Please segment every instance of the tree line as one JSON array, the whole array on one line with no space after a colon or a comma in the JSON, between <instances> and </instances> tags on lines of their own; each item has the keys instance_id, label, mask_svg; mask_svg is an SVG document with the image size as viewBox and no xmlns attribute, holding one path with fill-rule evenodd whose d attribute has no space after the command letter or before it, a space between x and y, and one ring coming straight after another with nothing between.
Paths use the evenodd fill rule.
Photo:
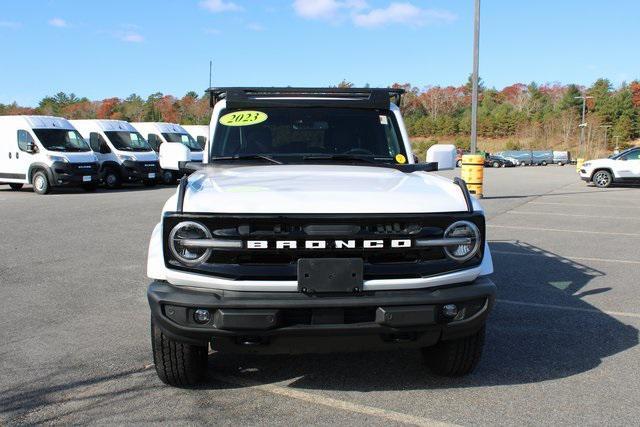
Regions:
<instances>
[{"instance_id":1,"label":"tree line","mask_svg":"<svg viewBox=\"0 0 640 427\"><path fill-rule=\"evenodd\" d=\"M583 103L581 96L586 95L586 123L583 149L589 152L610 150L617 146L623 149L640 136L640 81L626 82L615 89L608 79L599 79L589 87L555 84L517 83L499 90L480 84L478 116L478 135L487 139L504 139L505 149L541 149L554 148L571 150L577 148L579 137ZM464 85L456 87L432 86L422 89L406 84L394 84L407 91L401 106L409 134L415 137L432 138L453 137L460 146L468 145L471 121L471 80Z\"/></svg>"},{"instance_id":2,"label":"tree line","mask_svg":"<svg viewBox=\"0 0 640 427\"><path fill-rule=\"evenodd\" d=\"M624 148L640 136L640 81L614 87L608 79L601 78L588 87L576 85L517 83L499 90L480 84L478 119L478 133L481 138L499 140L503 149L546 149L551 148L575 150L578 144L582 110L582 96L587 95L584 151L593 153L609 151L615 147ZM23 107L16 104L0 104L0 114L40 114L60 116L72 119L96 118L135 121L161 121L188 124L208 124L210 119L209 97L192 91L180 98L156 92L144 99L135 93L124 99L112 98L95 101L62 92L42 99L35 108ZM463 149L468 146L471 118L471 80L460 86L429 86L421 89L408 83L392 85L405 89L407 93L403 96L401 106L409 134L416 139L433 143L444 140L452 140ZM354 85L344 79L338 86L349 87Z\"/></svg>"}]
</instances>

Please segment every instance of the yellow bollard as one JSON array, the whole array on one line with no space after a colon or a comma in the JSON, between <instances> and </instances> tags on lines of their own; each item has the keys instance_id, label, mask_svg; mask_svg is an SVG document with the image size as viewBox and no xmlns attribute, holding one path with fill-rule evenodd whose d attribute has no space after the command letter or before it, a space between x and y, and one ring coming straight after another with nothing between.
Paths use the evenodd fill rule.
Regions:
<instances>
[{"instance_id":1,"label":"yellow bollard","mask_svg":"<svg viewBox=\"0 0 640 427\"><path fill-rule=\"evenodd\" d=\"M462 155L462 161L461 178L466 182L469 192L479 198L483 198L483 178L484 156L480 155Z\"/></svg>"},{"instance_id":2,"label":"yellow bollard","mask_svg":"<svg viewBox=\"0 0 640 427\"><path fill-rule=\"evenodd\" d=\"M576 171L579 172L582 166L585 161L585 159L583 158L578 158L576 161Z\"/></svg>"}]
</instances>

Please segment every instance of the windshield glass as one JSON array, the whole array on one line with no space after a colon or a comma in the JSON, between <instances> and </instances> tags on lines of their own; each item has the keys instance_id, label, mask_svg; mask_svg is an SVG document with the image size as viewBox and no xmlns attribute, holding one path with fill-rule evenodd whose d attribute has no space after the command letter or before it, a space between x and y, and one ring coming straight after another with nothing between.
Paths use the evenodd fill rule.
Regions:
<instances>
[{"instance_id":1,"label":"windshield glass","mask_svg":"<svg viewBox=\"0 0 640 427\"><path fill-rule=\"evenodd\" d=\"M387 162L395 162L397 154L402 163L406 162L406 155L394 116L387 110L375 110L344 108L297 108L273 107L247 112L236 112L228 110L222 112L211 147L211 157L220 157L258 155L273 157L283 161L304 159L309 157L348 156L362 157L372 161ZM245 125L246 117L235 120L242 114L252 114Z\"/></svg>"},{"instance_id":2,"label":"windshield glass","mask_svg":"<svg viewBox=\"0 0 640 427\"><path fill-rule=\"evenodd\" d=\"M90 151L90 147L77 131L66 129L33 129L35 134L46 150L53 151L69 152L80 151Z\"/></svg>"},{"instance_id":3,"label":"windshield glass","mask_svg":"<svg viewBox=\"0 0 640 427\"><path fill-rule=\"evenodd\" d=\"M198 143L189 134L173 133L161 133L167 142L179 142L183 144L187 147L192 151L202 151L202 149Z\"/></svg>"},{"instance_id":4,"label":"windshield glass","mask_svg":"<svg viewBox=\"0 0 640 427\"><path fill-rule=\"evenodd\" d=\"M143 137L138 132L118 131L105 131L105 134L117 150L130 151L151 151L151 147Z\"/></svg>"}]
</instances>

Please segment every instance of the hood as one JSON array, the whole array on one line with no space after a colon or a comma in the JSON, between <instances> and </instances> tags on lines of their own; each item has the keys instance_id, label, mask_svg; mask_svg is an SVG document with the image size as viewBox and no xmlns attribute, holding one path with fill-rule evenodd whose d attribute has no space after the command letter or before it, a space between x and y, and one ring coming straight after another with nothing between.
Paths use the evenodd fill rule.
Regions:
<instances>
[{"instance_id":1,"label":"hood","mask_svg":"<svg viewBox=\"0 0 640 427\"><path fill-rule=\"evenodd\" d=\"M64 157L71 163L85 163L96 162L97 159L93 151L79 152L68 152L50 151L46 151L46 154L54 156Z\"/></svg>"},{"instance_id":2,"label":"hood","mask_svg":"<svg viewBox=\"0 0 640 427\"><path fill-rule=\"evenodd\" d=\"M466 201L460 188L450 180L425 172L404 173L390 168L359 166L325 165L268 165L264 166L226 166L208 167L191 175L184 200L184 212L250 213L425 213L467 211ZM175 200L170 200L167 205L175 205Z\"/></svg>"}]
</instances>

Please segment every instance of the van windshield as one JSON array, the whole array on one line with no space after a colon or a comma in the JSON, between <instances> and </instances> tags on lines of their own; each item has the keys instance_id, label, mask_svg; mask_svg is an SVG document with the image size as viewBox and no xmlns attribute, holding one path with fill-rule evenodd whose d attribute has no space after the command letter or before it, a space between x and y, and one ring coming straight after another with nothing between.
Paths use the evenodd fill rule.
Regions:
<instances>
[{"instance_id":1,"label":"van windshield","mask_svg":"<svg viewBox=\"0 0 640 427\"><path fill-rule=\"evenodd\" d=\"M71 152L83 152L90 151L90 147L78 132L74 130L64 129L41 129L33 129L35 134L45 149L50 151Z\"/></svg>"},{"instance_id":2,"label":"van windshield","mask_svg":"<svg viewBox=\"0 0 640 427\"><path fill-rule=\"evenodd\" d=\"M192 136L188 134L174 133L161 133L167 142L179 142L186 146L192 151L202 151L202 147L196 142Z\"/></svg>"},{"instance_id":3,"label":"van windshield","mask_svg":"<svg viewBox=\"0 0 640 427\"><path fill-rule=\"evenodd\" d=\"M152 151L150 146L140 133L136 132L122 131L105 131L105 134L116 149L124 151L136 151L141 152L148 151Z\"/></svg>"},{"instance_id":4,"label":"van windshield","mask_svg":"<svg viewBox=\"0 0 640 427\"><path fill-rule=\"evenodd\" d=\"M239 157L260 155L284 161L342 160L349 157L363 158L370 162L393 163L397 162L404 163L407 155L397 123L391 111L383 110L344 108L310 108L270 107L261 108L257 111L239 111L227 110L221 112L211 147L211 157Z\"/></svg>"}]
</instances>

